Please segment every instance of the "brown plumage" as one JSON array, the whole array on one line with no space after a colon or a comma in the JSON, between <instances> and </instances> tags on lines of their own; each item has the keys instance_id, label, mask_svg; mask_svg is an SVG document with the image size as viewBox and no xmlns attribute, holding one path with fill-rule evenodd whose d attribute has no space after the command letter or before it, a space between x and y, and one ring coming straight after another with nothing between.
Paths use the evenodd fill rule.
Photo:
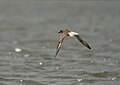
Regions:
<instances>
[{"instance_id":1,"label":"brown plumage","mask_svg":"<svg viewBox=\"0 0 120 85\"><path fill-rule=\"evenodd\" d=\"M66 29L62 29L64 30L61 30L57 33L61 33L60 37L57 43L57 45L55 57L56 57L61 48L64 38L67 36L73 37L74 36L85 46L90 49L91 49L90 45L84 40L79 36L79 33Z\"/></svg>"}]
</instances>

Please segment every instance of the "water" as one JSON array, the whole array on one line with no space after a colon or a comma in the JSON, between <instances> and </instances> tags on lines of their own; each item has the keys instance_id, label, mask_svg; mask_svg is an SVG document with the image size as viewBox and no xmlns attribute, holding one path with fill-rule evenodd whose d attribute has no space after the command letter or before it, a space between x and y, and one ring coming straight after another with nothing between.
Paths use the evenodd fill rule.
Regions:
<instances>
[{"instance_id":1,"label":"water","mask_svg":"<svg viewBox=\"0 0 120 85\"><path fill-rule=\"evenodd\" d=\"M120 85L120 38L120 2L118 1L76 1L26 1L16 1L10 0L12 1L0 1L0 85ZM76 31L80 33L81 37L82 37L91 45L92 49L90 50L86 48L82 45L74 38L66 38L64 42L61 50L56 58L54 57L56 48L56 41L58 40L59 36L58 32L62 27L69 28Z\"/></svg>"}]
</instances>

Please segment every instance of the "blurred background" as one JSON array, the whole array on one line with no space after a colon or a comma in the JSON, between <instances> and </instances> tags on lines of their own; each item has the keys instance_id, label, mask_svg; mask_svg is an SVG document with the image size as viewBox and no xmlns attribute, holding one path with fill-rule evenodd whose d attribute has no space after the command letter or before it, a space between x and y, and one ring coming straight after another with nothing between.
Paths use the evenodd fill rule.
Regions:
<instances>
[{"instance_id":1,"label":"blurred background","mask_svg":"<svg viewBox=\"0 0 120 85\"><path fill-rule=\"evenodd\" d=\"M97 0L89 1L61 1L57 0L43 1L36 0L32 1L26 0L18 1L20 0L1 0L0 3L0 85L120 85L120 1L95 1ZM64 42L61 50L56 58L54 57L56 50L56 43L59 38L58 30L65 28L71 29L80 33L80 36L84 39L91 45L92 49L90 50L85 47L79 43L77 39L67 37Z\"/></svg>"}]
</instances>

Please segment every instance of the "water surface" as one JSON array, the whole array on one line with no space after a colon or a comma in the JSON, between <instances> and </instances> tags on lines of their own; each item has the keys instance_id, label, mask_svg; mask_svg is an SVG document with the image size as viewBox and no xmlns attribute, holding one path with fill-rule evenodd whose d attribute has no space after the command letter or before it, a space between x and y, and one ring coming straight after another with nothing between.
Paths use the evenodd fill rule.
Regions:
<instances>
[{"instance_id":1,"label":"water surface","mask_svg":"<svg viewBox=\"0 0 120 85\"><path fill-rule=\"evenodd\" d=\"M120 85L120 37L120 2L118 1L76 1L18 1L14 1L0 1L0 85ZM58 40L59 36L58 32L62 27L69 28L76 31L80 33L81 37L82 37L91 45L92 49L90 50L86 48L82 45L74 38L66 38L63 44L62 49L56 58L54 57L56 48L56 41ZM17 53L15 50L17 47Z\"/></svg>"}]
</instances>

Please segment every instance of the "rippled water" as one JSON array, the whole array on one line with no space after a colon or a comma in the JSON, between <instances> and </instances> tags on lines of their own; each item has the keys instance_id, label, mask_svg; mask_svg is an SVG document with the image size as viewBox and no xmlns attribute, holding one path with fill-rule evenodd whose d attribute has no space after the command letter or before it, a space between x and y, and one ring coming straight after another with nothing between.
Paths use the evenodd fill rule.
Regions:
<instances>
[{"instance_id":1,"label":"rippled water","mask_svg":"<svg viewBox=\"0 0 120 85\"><path fill-rule=\"evenodd\" d=\"M120 2L118 1L76 1L20 1L16 1L10 0L12 1L0 1L0 85L120 85ZM90 43L92 50L87 49L82 45L74 38L66 38L63 44L63 46L60 52L56 58L54 57L56 48L56 41L58 40L59 36L58 32L62 27L69 28L76 31L80 33L81 37L83 37L86 41Z\"/></svg>"}]
</instances>

